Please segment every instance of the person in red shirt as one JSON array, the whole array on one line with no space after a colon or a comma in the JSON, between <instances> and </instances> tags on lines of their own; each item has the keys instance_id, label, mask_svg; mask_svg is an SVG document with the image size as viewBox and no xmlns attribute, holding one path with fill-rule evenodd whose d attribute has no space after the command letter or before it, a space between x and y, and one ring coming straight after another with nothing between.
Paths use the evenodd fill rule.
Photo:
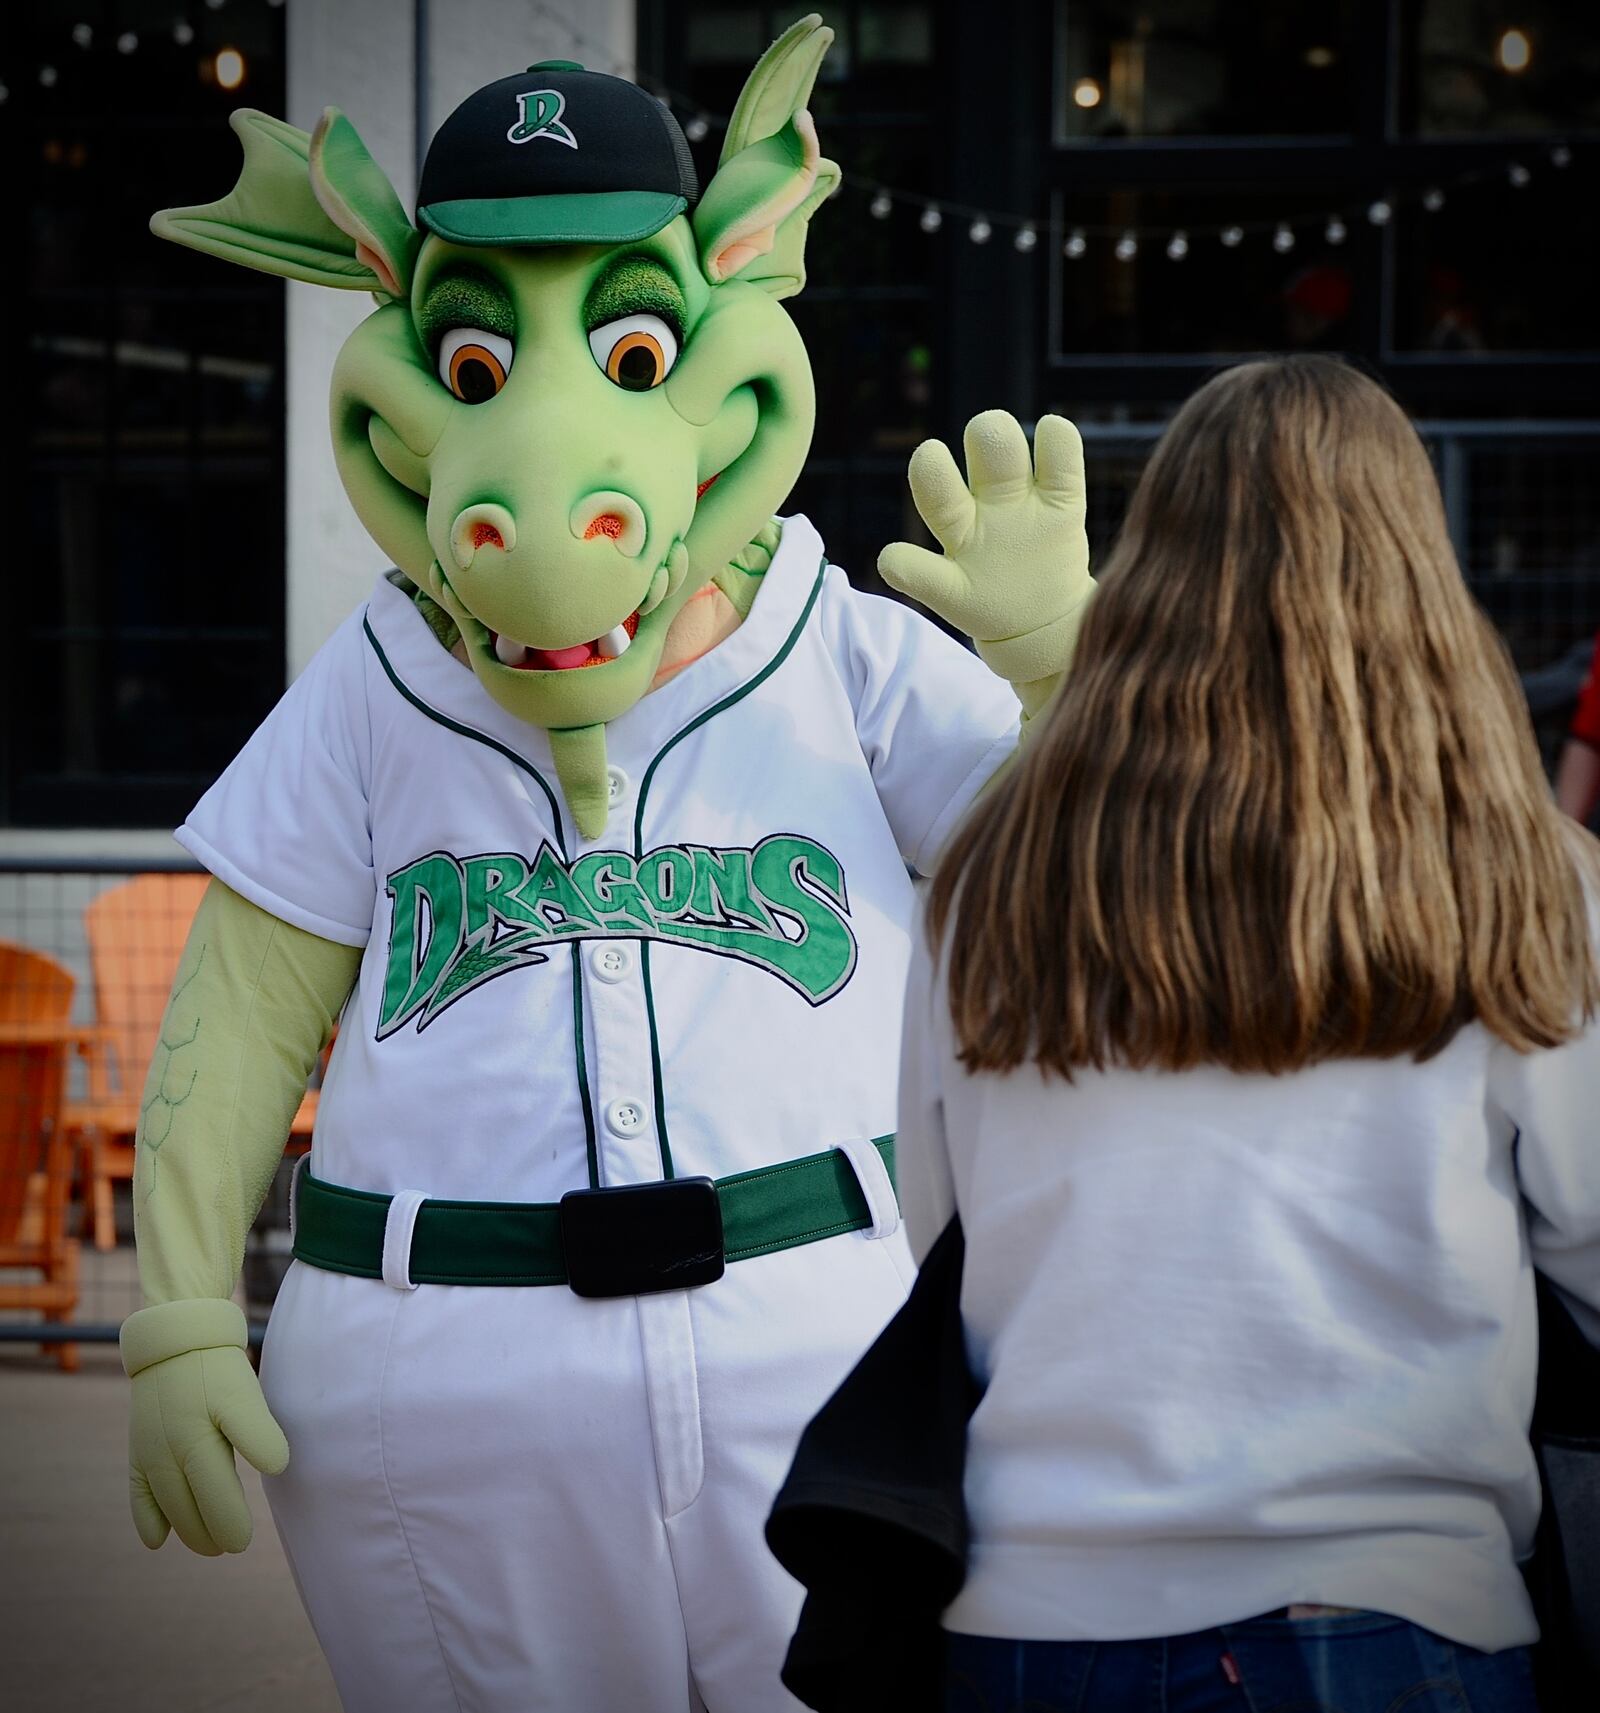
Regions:
<instances>
[{"instance_id":1,"label":"person in red shirt","mask_svg":"<svg viewBox=\"0 0 1600 1713\"><path fill-rule=\"evenodd\" d=\"M1600 802L1600 636L1596 637L1595 652L1559 762L1555 786L1556 799L1561 809L1581 823L1587 822Z\"/></svg>"}]
</instances>

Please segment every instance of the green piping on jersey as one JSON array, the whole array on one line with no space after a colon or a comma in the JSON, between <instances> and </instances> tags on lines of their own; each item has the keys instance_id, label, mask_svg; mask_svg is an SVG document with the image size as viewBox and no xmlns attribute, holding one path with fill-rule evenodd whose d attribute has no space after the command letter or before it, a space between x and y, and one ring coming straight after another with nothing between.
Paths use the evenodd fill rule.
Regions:
<instances>
[{"instance_id":1,"label":"green piping on jersey","mask_svg":"<svg viewBox=\"0 0 1600 1713\"><path fill-rule=\"evenodd\" d=\"M491 748L533 779L542 790L549 805L562 861L568 860L559 807L549 784L531 763L497 739L453 719L430 706L406 685L393 667L370 625L370 618L364 615L363 628L369 643L393 687L411 706L446 729ZM599 1186L596 1133L587 1073L583 1028L579 949L575 943L572 950L575 1066L584 1116L588 1174L591 1188Z\"/></svg>"},{"instance_id":2,"label":"green piping on jersey","mask_svg":"<svg viewBox=\"0 0 1600 1713\"><path fill-rule=\"evenodd\" d=\"M801 615L777 654L751 679L680 729L656 754L642 776L635 818L635 860L643 860L643 819L648 791L658 765L679 742L755 690L783 664L793 649L807 623L819 597L828 562L825 555L819 562L814 584ZM674 1176L664 1097L664 1081L655 1012L648 942L641 942L641 972L645 990L650 1040L658 1148L664 1177Z\"/></svg>"}]
</instances>

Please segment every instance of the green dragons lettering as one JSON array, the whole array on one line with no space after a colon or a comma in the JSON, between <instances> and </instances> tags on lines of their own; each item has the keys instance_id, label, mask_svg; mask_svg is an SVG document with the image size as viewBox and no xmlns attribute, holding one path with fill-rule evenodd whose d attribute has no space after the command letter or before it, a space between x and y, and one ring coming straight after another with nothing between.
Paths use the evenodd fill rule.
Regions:
<instances>
[{"instance_id":1,"label":"green dragons lettering","mask_svg":"<svg viewBox=\"0 0 1600 1713\"><path fill-rule=\"evenodd\" d=\"M764 839L752 849L667 845L637 858L618 851L590 852L569 867L546 842L531 864L517 853L488 853L461 858L435 851L390 874L386 885L393 909L378 1039L392 1035L414 1019L419 1033L453 1002L501 974L547 962L552 941L603 938L655 939L737 958L768 970L816 1006L843 989L853 972L857 954L843 869L831 851L805 836L784 833Z\"/></svg>"}]
</instances>

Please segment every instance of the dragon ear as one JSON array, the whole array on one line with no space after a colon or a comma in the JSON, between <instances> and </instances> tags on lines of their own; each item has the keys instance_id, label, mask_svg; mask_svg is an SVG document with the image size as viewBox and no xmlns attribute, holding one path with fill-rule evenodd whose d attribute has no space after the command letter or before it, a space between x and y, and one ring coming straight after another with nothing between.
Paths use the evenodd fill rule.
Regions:
<instances>
[{"instance_id":1,"label":"dragon ear","mask_svg":"<svg viewBox=\"0 0 1600 1713\"><path fill-rule=\"evenodd\" d=\"M833 33L814 13L794 24L765 52L748 80L731 117L719 167L691 217L703 272L713 286L735 276L756 284L780 298L799 292L805 281L804 248L807 224L813 212L836 188L840 175L836 164L821 158L815 127L806 105Z\"/></svg>"},{"instance_id":2,"label":"dragon ear","mask_svg":"<svg viewBox=\"0 0 1600 1713\"><path fill-rule=\"evenodd\" d=\"M227 196L210 204L162 210L149 223L156 235L257 270L320 285L373 292L391 298L407 296L411 270L420 241L390 185L347 119L330 107L312 135L253 109L237 109L229 121L245 154L238 182Z\"/></svg>"}]
</instances>

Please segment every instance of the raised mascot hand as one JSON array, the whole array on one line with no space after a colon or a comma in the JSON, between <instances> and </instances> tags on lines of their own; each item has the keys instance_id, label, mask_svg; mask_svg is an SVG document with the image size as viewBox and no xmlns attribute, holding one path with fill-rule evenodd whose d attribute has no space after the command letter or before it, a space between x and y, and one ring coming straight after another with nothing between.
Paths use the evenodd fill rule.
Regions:
<instances>
[{"instance_id":1,"label":"raised mascot hand","mask_svg":"<svg viewBox=\"0 0 1600 1713\"><path fill-rule=\"evenodd\" d=\"M246 1323L237 1305L221 1298L159 1304L131 1316L122 1329L122 1349L133 1390L130 1426L130 1478L133 1519L142 1542L153 1550L162 1544L171 1528L188 1548L205 1556L242 1552L252 1537L252 1517L234 1464L235 1449L263 1474L280 1474L289 1460L288 1442L270 1412L245 1351Z\"/></svg>"},{"instance_id":2,"label":"raised mascot hand","mask_svg":"<svg viewBox=\"0 0 1600 1713\"><path fill-rule=\"evenodd\" d=\"M1038 419L1032 455L1023 429L1009 413L994 409L972 418L965 431L966 481L944 443L928 439L912 455L908 477L919 514L945 551L941 554L904 542L884 547L877 563L885 581L972 637L984 662L1014 685L1028 714L1038 711L1066 669L1093 585L1085 526L1086 495L1081 439L1071 421L1050 414Z\"/></svg>"}]
</instances>

